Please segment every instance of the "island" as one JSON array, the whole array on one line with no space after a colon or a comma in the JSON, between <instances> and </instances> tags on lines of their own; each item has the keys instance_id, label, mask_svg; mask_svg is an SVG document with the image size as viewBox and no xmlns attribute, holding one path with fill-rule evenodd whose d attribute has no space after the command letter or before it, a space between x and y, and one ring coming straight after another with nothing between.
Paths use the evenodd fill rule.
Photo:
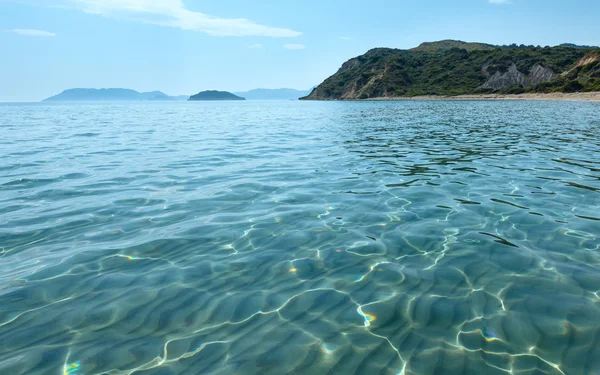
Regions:
<instances>
[{"instance_id":1,"label":"island","mask_svg":"<svg viewBox=\"0 0 600 375\"><path fill-rule=\"evenodd\" d=\"M195 95L190 96L188 100L191 101L207 101L228 100L246 100L245 98L235 95L229 92L223 91L209 90L207 91L202 91Z\"/></svg>"},{"instance_id":2,"label":"island","mask_svg":"<svg viewBox=\"0 0 600 375\"><path fill-rule=\"evenodd\" d=\"M410 50L386 48L375 48L362 55L349 60L334 74L314 89L308 96L301 98L307 100L344 100L423 97L446 97L470 95L489 95L561 93L588 93L600 91L600 47L569 44L551 47L516 45L499 46L482 43L474 43L452 40L424 43Z\"/></svg>"},{"instance_id":3,"label":"island","mask_svg":"<svg viewBox=\"0 0 600 375\"><path fill-rule=\"evenodd\" d=\"M186 100L188 96L170 96L160 91L144 92L139 92L131 89L119 88L103 88L99 89L91 88L75 88L71 89L68 89L56 95L43 100L44 101L140 101L151 100L155 101L170 100Z\"/></svg>"}]
</instances>

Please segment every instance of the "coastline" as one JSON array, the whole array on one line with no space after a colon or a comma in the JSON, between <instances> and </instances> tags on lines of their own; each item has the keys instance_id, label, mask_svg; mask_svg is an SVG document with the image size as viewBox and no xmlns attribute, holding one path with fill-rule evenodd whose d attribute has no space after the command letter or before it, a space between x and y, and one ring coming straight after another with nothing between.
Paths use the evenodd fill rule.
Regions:
<instances>
[{"instance_id":1,"label":"coastline","mask_svg":"<svg viewBox=\"0 0 600 375\"><path fill-rule=\"evenodd\" d=\"M578 92L576 93L535 93L513 94L473 94L453 96L438 96L432 95L409 97L385 97L361 99L367 101L383 101L387 100L392 101L429 100L441 100L464 101L494 101L498 100L503 101L545 100L550 101L556 100L565 101L589 101L600 102L600 92Z\"/></svg>"}]
</instances>

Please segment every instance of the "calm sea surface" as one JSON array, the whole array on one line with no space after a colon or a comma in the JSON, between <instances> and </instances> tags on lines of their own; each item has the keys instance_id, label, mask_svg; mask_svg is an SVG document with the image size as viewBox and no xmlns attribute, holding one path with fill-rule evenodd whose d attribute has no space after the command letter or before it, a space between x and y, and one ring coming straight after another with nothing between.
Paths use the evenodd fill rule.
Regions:
<instances>
[{"instance_id":1,"label":"calm sea surface","mask_svg":"<svg viewBox=\"0 0 600 375\"><path fill-rule=\"evenodd\" d=\"M600 374L600 103L572 102L245 102L93 104L0 104L0 374L139 375L206 374L387 374L418 375L475 374L579 375Z\"/></svg>"}]
</instances>

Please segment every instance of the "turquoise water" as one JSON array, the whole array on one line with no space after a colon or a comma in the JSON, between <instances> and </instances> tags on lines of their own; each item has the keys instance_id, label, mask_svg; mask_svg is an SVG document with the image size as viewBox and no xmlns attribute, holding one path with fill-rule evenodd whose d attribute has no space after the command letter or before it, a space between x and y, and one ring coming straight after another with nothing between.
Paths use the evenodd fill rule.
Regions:
<instances>
[{"instance_id":1,"label":"turquoise water","mask_svg":"<svg viewBox=\"0 0 600 375\"><path fill-rule=\"evenodd\" d=\"M245 102L228 103L6 104L0 106L0 374L161 374L524 374L577 375L600 374L600 104L573 102Z\"/></svg>"}]
</instances>

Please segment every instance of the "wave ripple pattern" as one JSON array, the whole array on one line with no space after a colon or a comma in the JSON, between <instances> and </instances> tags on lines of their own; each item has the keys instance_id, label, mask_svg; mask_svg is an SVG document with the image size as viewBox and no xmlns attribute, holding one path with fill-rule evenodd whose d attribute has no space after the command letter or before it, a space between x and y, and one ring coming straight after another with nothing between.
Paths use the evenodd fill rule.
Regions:
<instances>
[{"instance_id":1,"label":"wave ripple pattern","mask_svg":"<svg viewBox=\"0 0 600 375\"><path fill-rule=\"evenodd\" d=\"M565 102L422 102L300 102L72 104L2 104L0 113L0 374L140 375L205 374L361 374L404 375L478 374L495 375L600 375L600 104Z\"/></svg>"}]
</instances>

